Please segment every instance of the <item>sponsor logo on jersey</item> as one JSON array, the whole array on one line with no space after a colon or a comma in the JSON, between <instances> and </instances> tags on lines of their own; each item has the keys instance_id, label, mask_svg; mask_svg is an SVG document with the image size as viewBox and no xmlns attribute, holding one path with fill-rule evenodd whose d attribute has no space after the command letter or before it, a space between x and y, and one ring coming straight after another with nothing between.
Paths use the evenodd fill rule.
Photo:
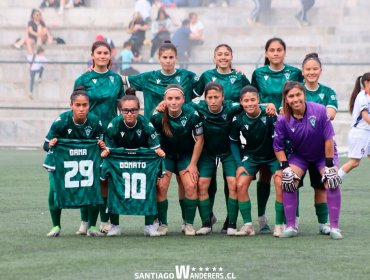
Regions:
<instances>
[{"instance_id":1,"label":"sponsor logo on jersey","mask_svg":"<svg viewBox=\"0 0 370 280\"><path fill-rule=\"evenodd\" d=\"M86 126L84 129L87 136L89 137L90 134L92 130L92 127L90 126Z\"/></svg>"},{"instance_id":2,"label":"sponsor logo on jersey","mask_svg":"<svg viewBox=\"0 0 370 280\"><path fill-rule=\"evenodd\" d=\"M175 78L178 83L180 83L181 79L181 77L180 76L176 76Z\"/></svg>"},{"instance_id":3,"label":"sponsor logo on jersey","mask_svg":"<svg viewBox=\"0 0 370 280\"><path fill-rule=\"evenodd\" d=\"M324 99L324 95L325 94L321 93L319 94L318 94L322 101Z\"/></svg>"},{"instance_id":4,"label":"sponsor logo on jersey","mask_svg":"<svg viewBox=\"0 0 370 280\"><path fill-rule=\"evenodd\" d=\"M113 83L114 83L114 77L113 76L109 76L110 81Z\"/></svg>"},{"instance_id":5,"label":"sponsor logo on jersey","mask_svg":"<svg viewBox=\"0 0 370 280\"><path fill-rule=\"evenodd\" d=\"M266 80L270 77L268 75L264 75L264 79Z\"/></svg>"},{"instance_id":6,"label":"sponsor logo on jersey","mask_svg":"<svg viewBox=\"0 0 370 280\"><path fill-rule=\"evenodd\" d=\"M316 117L314 116L310 116L309 119L309 121L312 127L315 128L316 122Z\"/></svg>"},{"instance_id":7,"label":"sponsor logo on jersey","mask_svg":"<svg viewBox=\"0 0 370 280\"><path fill-rule=\"evenodd\" d=\"M266 124L266 116L262 116L264 117L261 117L261 121L265 124Z\"/></svg>"},{"instance_id":8,"label":"sponsor logo on jersey","mask_svg":"<svg viewBox=\"0 0 370 280\"><path fill-rule=\"evenodd\" d=\"M140 130L139 128L136 132L139 137L141 136L142 132L141 128Z\"/></svg>"},{"instance_id":9,"label":"sponsor logo on jersey","mask_svg":"<svg viewBox=\"0 0 370 280\"><path fill-rule=\"evenodd\" d=\"M121 131L120 133L122 138L124 137L125 134L126 133Z\"/></svg>"},{"instance_id":10,"label":"sponsor logo on jersey","mask_svg":"<svg viewBox=\"0 0 370 280\"><path fill-rule=\"evenodd\" d=\"M289 80L290 76L290 71L286 71L288 72L284 72L284 75L287 80Z\"/></svg>"},{"instance_id":11,"label":"sponsor logo on jersey","mask_svg":"<svg viewBox=\"0 0 370 280\"><path fill-rule=\"evenodd\" d=\"M213 82L217 80L217 78L216 77L212 77L212 80Z\"/></svg>"},{"instance_id":12,"label":"sponsor logo on jersey","mask_svg":"<svg viewBox=\"0 0 370 280\"><path fill-rule=\"evenodd\" d=\"M73 129L68 129L68 134L71 134L72 130Z\"/></svg>"},{"instance_id":13,"label":"sponsor logo on jersey","mask_svg":"<svg viewBox=\"0 0 370 280\"><path fill-rule=\"evenodd\" d=\"M159 79L157 79L156 82L158 84L162 81Z\"/></svg>"},{"instance_id":14,"label":"sponsor logo on jersey","mask_svg":"<svg viewBox=\"0 0 370 280\"><path fill-rule=\"evenodd\" d=\"M92 79L93 83L96 84L97 80L98 79Z\"/></svg>"},{"instance_id":15,"label":"sponsor logo on jersey","mask_svg":"<svg viewBox=\"0 0 370 280\"><path fill-rule=\"evenodd\" d=\"M248 156L244 156L242 160L241 161L243 162L247 160L248 160Z\"/></svg>"}]
</instances>

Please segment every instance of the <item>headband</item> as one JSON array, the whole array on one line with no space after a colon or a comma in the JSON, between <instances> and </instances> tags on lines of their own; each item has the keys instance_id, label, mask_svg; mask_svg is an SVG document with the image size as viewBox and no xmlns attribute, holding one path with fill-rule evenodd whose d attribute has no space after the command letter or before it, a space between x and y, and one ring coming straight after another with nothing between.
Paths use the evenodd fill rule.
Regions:
<instances>
[{"instance_id":1,"label":"headband","mask_svg":"<svg viewBox=\"0 0 370 280\"><path fill-rule=\"evenodd\" d=\"M183 91L179 88L175 87L170 87L172 88L168 88L164 93L165 96L167 92L171 90L176 90L180 92L184 95L185 95Z\"/></svg>"}]
</instances>

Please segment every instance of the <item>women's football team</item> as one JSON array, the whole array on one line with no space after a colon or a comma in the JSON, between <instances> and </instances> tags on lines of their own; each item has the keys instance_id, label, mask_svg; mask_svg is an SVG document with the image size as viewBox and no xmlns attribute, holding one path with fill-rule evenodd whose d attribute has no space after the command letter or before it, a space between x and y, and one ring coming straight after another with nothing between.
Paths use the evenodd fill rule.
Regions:
<instances>
[{"instance_id":1,"label":"women's football team","mask_svg":"<svg viewBox=\"0 0 370 280\"><path fill-rule=\"evenodd\" d=\"M157 182L157 216L145 216L144 233L150 236L162 236L168 233L168 203L167 195L172 175L176 174L180 207L183 221L182 230L186 236L206 235L212 232L212 226L217 220L213 213L213 204L217 186L215 180L218 164L222 162L227 212L223 232L232 236L252 236L256 234L252 223L251 202L248 191L258 172L257 199L259 233L271 233L265 212L270 192L270 182L272 177L275 189L275 222L273 237L296 237L299 231L298 191L305 173L309 171L311 184L315 191L315 209L319 224L319 232L333 239L343 239L339 224L341 197L339 184L348 172L359 165L361 158L370 155L370 72L358 77L350 102L350 111L354 117L350 137L349 161L338 170L338 157L331 120L335 117L337 106L336 94L332 89L319 83L321 72L321 61L316 53L307 54L302 63L302 70L284 63L287 48L282 38L270 38L265 45L265 65L255 70L250 83L244 74L232 67L232 48L225 43L215 47L214 56L215 68L206 71L199 77L191 71L176 68L177 48L168 40L159 48L158 57L161 69L132 76L120 76L109 69L111 61L111 47L104 42L95 42L91 49L93 66L91 70L81 75L75 82L70 105L72 109L57 117L67 120L62 123L55 121L45 139L44 148L45 152L58 144L58 138L94 139L95 135L69 135L68 125L79 130L88 123L98 133L104 134L104 139L97 140L102 151L101 158L109 156L109 148L147 148L155 150L158 156L164 158L166 172ZM100 183L104 205L81 208L81 224L76 234L92 236L120 236L119 216L106 211L108 179ZM56 209L53 202L54 190L54 177L50 175L49 207L53 226L47 237L58 237L61 231L61 209ZM144 91L144 116L140 115L140 104L134 89ZM202 225L199 230L195 230L193 224L198 208ZM239 210L244 224L237 230L237 219ZM95 226L99 211L101 223L99 229ZM203 95L205 100L192 100ZM124 85L128 87L125 96ZM125 136L119 137L122 130ZM117 116L117 109L122 113Z\"/></svg>"}]
</instances>

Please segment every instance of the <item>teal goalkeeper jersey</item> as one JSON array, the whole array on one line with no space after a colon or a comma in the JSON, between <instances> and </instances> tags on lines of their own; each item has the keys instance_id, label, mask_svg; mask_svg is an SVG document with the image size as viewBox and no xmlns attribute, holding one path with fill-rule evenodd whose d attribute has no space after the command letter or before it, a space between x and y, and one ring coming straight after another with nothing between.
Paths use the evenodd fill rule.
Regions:
<instances>
[{"instance_id":1,"label":"teal goalkeeper jersey","mask_svg":"<svg viewBox=\"0 0 370 280\"><path fill-rule=\"evenodd\" d=\"M336 110L337 112L338 108L338 103L337 99L336 94L332 89L326 86L319 83L319 86L317 90L313 91L309 90L305 88L306 97L306 101L314 102L320 104L321 104L328 108L332 108Z\"/></svg>"},{"instance_id":2,"label":"teal goalkeeper jersey","mask_svg":"<svg viewBox=\"0 0 370 280\"><path fill-rule=\"evenodd\" d=\"M234 117L231 127L230 138L231 141L239 141L240 132L247 142L242 151L243 160L250 160L254 162L261 163L275 159L275 154L273 148L274 125L278 116L270 117L265 113L265 108L261 106L261 113L257 117L253 118L249 117L245 112L243 112Z\"/></svg>"},{"instance_id":3,"label":"teal goalkeeper jersey","mask_svg":"<svg viewBox=\"0 0 370 280\"><path fill-rule=\"evenodd\" d=\"M203 95L206 84L210 82L217 82L221 84L224 88L224 92L225 100L231 100L235 102L239 102L240 96L240 90L245 86L250 84L250 82L246 76L233 70L229 73L225 74L219 73L216 68L205 71L202 75L201 75L198 82L195 90L198 96Z\"/></svg>"},{"instance_id":4,"label":"teal goalkeeper jersey","mask_svg":"<svg viewBox=\"0 0 370 280\"><path fill-rule=\"evenodd\" d=\"M50 129L45 138L45 141L49 142L53 138L80 139L78 140L87 139L103 139L103 128L102 123L93 113L88 113L86 121L82 125L76 124L73 120L73 114L71 110L69 110L59 115L57 119L53 122Z\"/></svg>"},{"instance_id":5,"label":"teal goalkeeper jersey","mask_svg":"<svg viewBox=\"0 0 370 280\"><path fill-rule=\"evenodd\" d=\"M90 103L90 112L93 112L97 117L101 119L104 129L106 129L107 125L113 118L117 116L117 100L124 96L124 89L122 80L120 75L110 70L104 73L99 73L93 70L83 74L77 78L74 84L74 88L81 85L84 86L87 91L89 97Z\"/></svg>"},{"instance_id":6,"label":"teal goalkeeper jersey","mask_svg":"<svg viewBox=\"0 0 370 280\"><path fill-rule=\"evenodd\" d=\"M232 120L234 116L242 111L240 103L233 102L229 100L224 101L222 109L219 113L212 113L209 109L207 104L204 100L200 100L191 104L197 111L202 120L203 124L204 134L204 144L203 151L211 155L215 156L219 156L226 155L231 153L229 139L231 124Z\"/></svg>"},{"instance_id":7,"label":"teal goalkeeper jersey","mask_svg":"<svg viewBox=\"0 0 370 280\"><path fill-rule=\"evenodd\" d=\"M166 75L161 72L161 70L157 70L143 73L136 75L127 77L127 84L129 87L133 87L137 90L143 92L144 100L144 113L145 117L150 118L153 112L156 107L163 99L165 88L170 84L177 84L184 88L185 102L190 103L194 95L194 88L197 81L199 77L194 73L185 69L176 69L175 73L171 75Z\"/></svg>"},{"instance_id":8,"label":"teal goalkeeper jersey","mask_svg":"<svg viewBox=\"0 0 370 280\"><path fill-rule=\"evenodd\" d=\"M273 103L278 111L282 104L282 91L286 81L293 81L302 82L303 78L301 70L295 67L285 64L282 70L275 71L270 69L269 64L262 67L255 69L252 75L252 85L257 88L260 98L260 103Z\"/></svg>"},{"instance_id":9,"label":"teal goalkeeper jersey","mask_svg":"<svg viewBox=\"0 0 370 280\"><path fill-rule=\"evenodd\" d=\"M184 104L182 107L182 113L176 118L169 116L169 122L172 134L172 136L168 136L164 134L162 120L164 114L160 112L156 112L151 116L151 121L156 130L160 135L161 143L161 147L165 152L167 156L176 156L179 154L192 154L194 149L195 141L193 137L203 135L203 126L202 121L197 112L190 105Z\"/></svg>"},{"instance_id":10,"label":"teal goalkeeper jersey","mask_svg":"<svg viewBox=\"0 0 370 280\"><path fill-rule=\"evenodd\" d=\"M54 204L56 208L77 208L86 205L95 205L103 203L100 186L100 148L95 140L82 140L58 139L58 143L49 151L45 159L43 166L47 169L52 172L55 184L54 199Z\"/></svg>"},{"instance_id":11,"label":"teal goalkeeper jersey","mask_svg":"<svg viewBox=\"0 0 370 280\"><path fill-rule=\"evenodd\" d=\"M101 175L102 180L110 176L108 191L108 205L109 212L116 214L135 215L157 215L156 189L156 184L158 175L162 175L164 170L162 164L162 159L151 149L142 148L133 150L121 148L111 149L109 156L103 160Z\"/></svg>"}]
</instances>

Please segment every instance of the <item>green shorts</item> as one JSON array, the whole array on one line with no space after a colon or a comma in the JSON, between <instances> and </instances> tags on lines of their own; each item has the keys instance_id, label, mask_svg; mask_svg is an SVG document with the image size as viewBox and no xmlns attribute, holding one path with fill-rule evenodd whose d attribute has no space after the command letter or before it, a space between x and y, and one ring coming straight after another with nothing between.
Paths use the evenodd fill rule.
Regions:
<instances>
[{"instance_id":1,"label":"green shorts","mask_svg":"<svg viewBox=\"0 0 370 280\"><path fill-rule=\"evenodd\" d=\"M262 161L258 162L245 160L246 161L242 161L242 165L247 171L250 176L255 176L258 172L261 166L268 166L269 169L272 175L273 174L279 169L279 162L275 159L272 160L268 161ZM244 173L240 174L243 176L247 176L248 175Z\"/></svg>"},{"instance_id":2,"label":"green shorts","mask_svg":"<svg viewBox=\"0 0 370 280\"><path fill-rule=\"evenodd\" d=\"M221 162L223 167L223 174L225 174L227 178L228 177L235 177L236 175L236 164L234 159L232 155L214 156L210 155L207 153L202 153L202 154L198 162L198 167L200 175L200 177L209 178L210 178L216 173L217 167L219 162Z\"/></svg>"},{"instance_id":3,"label":"green shorts","mask_svg":"<svg viewBox=\"0 0 370 280\"><path fill-rule=\"evenodd\" d=\"M165 160L165 166L166 170L176 174L177 175L179 175L179 172L186 169L190 163L192 155L193 154L188 154L182 155L176 154L178 155L166 155Z\"/></svg>"}]
</instances>

